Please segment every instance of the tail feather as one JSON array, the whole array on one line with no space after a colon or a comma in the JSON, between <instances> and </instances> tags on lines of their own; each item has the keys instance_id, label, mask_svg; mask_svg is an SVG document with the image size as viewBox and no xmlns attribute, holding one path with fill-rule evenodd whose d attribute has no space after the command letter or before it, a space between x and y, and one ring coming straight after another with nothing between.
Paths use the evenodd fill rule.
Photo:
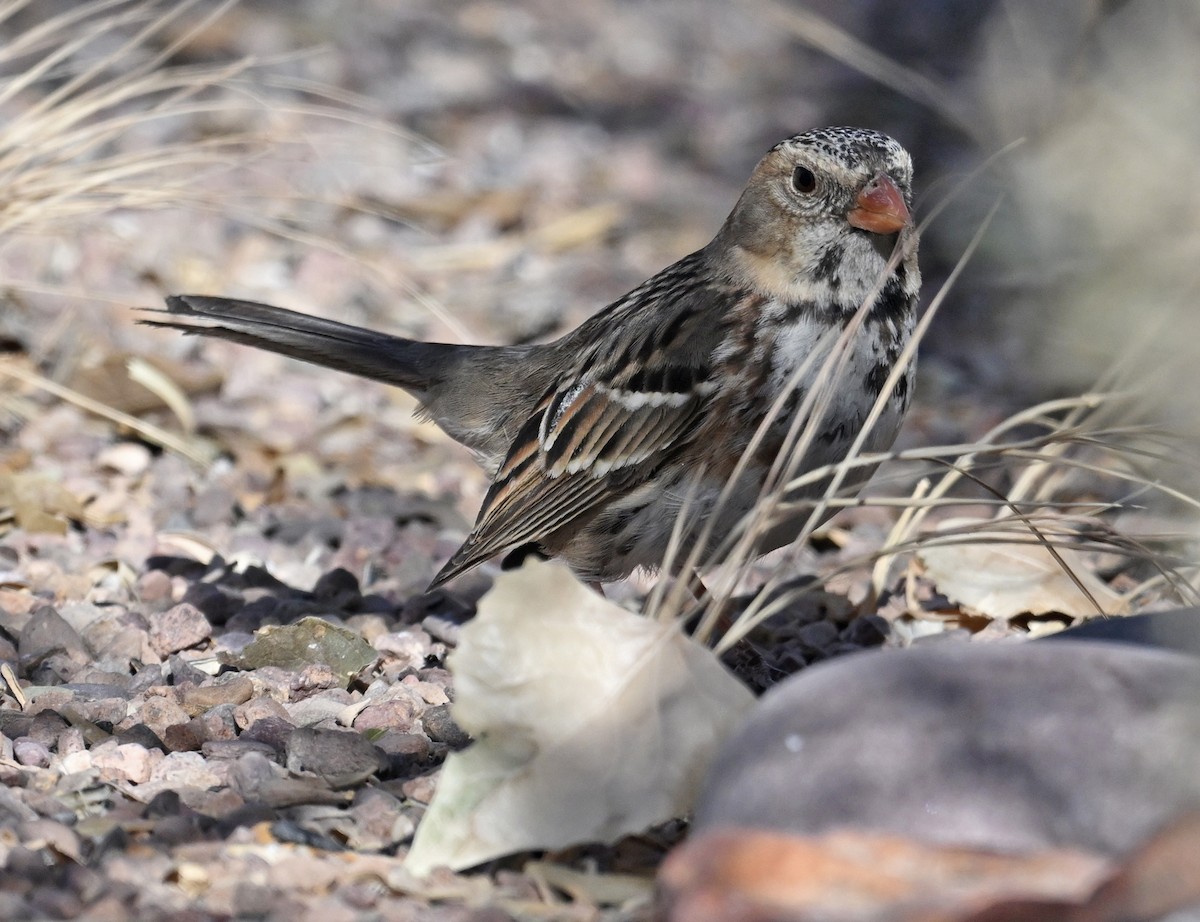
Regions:
<instances>
[{"instance_id":1,"label":"tail feather","mask_svg":"<svg viewBox=\"0 0 1200 922\"><path fill-rule=\"evenodd\" d=\"M419 342L255 302L196 295L168 296L165 310L146 310L153 316L138 321L146 325L176 329L191 335L203 335L261 348L301 360L395 385L422 397L442 380L448 368L466 346Z\"/></svg>"}]
</instances>

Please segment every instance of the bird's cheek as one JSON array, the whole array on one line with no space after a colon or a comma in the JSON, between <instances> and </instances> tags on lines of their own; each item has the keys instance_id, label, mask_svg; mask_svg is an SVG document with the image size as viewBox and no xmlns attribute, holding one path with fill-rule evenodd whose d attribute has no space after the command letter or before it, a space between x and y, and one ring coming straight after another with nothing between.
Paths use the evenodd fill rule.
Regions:
<instances>
[{"instance_id":1,"label":"bird's cheek","mask_svg":"<svg viewBox=\"0 0 1200 922\"><path fill-rule=\"evenodd\" d=\"M878 254L880 258L886 261L890 258L899 240L899 233L885 234L866 233L859 236L865 237L874 251Z\"/></svg>"}]
</instances>

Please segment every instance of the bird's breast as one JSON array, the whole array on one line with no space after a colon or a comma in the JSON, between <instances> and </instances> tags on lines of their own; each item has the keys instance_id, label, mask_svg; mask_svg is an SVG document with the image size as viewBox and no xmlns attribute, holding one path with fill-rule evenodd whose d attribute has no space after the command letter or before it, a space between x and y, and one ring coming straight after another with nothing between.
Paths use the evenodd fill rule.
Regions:
<instances>
[{"instance_id":1,"label":"bird's breast","mask_svg":"<svg viewBox=\"0 0 1200 922\"><path fill-rule=\"evenodd\" d=\"M911 387L912 367L906 369L894 379L890 378L912 333L913 317L866 318L850 336L844 335L848 325L841 319L834 320L815 311L796 313L791 322L778 322L763 326L762 360L767 371L762 375L762 385L770 403L780 407L771 428L780 439L801 412L815 421L816 429L809 455L828 455L831 461L850 446L870 414L882 390L892 381L891 397L884 405L877 425L878 435L867 439L867 450L890 443L907 407Z\"/></svg>"}]
</instances>

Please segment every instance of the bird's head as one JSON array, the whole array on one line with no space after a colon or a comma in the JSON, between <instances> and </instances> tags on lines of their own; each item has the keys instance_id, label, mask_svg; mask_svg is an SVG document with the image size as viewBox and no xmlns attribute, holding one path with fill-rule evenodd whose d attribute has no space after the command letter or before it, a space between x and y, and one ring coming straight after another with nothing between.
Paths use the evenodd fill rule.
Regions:
<instances>
[{"instance_id":1,"label":"bird's head","mask_svg":"<svg viewBox=\"0 0 1200 922\"><path fill-rule=\"evenodd\" d=\"M911 157L901 145L886 135L862 128L828 128L809 131L784 140L771 149L757 165L739 201L715 241L716 255L736 277L763 293L789 301L833 302L853 308L881 281L889 258L900 241L905 253L896 272L916 283L916 235L910 213L912 174Z\"/></svg>"}]
</instances>

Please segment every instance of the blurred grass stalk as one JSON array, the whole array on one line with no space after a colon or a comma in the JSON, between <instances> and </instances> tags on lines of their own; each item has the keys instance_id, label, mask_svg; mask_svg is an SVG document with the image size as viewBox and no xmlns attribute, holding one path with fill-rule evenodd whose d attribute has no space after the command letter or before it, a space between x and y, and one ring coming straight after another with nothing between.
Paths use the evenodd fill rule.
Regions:
<instances>
[{"instance_id":1,"label":"blurred grass stalk","mask_svg":"<svg viewBox=\"0 0 1200 922\"><path fill-rule=\"evenodd\" d=\"M336 160L343 176L352 164L339 155L358 138L356 164L371 170L373 158L393 169L422 144L373 115L360 99L286 76L290 58L311 52L264 60L246 56L217 63L188 63L188 56L204 58L222 34L238 0L100 0L55 6L24 0L0 1L0 177L6 193L0 198L0 249L22 238L81 240L94 229L108 234L104 222L112 213L171 209L232 221L330 250L359 263L386 287L412 293L403 269L362 258L344 248L312 214L359 207L351 195L321 184L305 187L306 174L289 161ZM12 358L0 359L5 378L69 401L141 437L199 462L211 456L211 448L188 434L178 439L149 424L133 425L126 413L65 389L60 380L88 354L122 352L111 333L128 326L129 318L117 314L109 326L89 316L83 326L70 322L70 307L59 320L33 326L26 344L35 365L56 352L58 361L46 378ZM57 283L10 275L4 282L10 287L122 310L130 294L72 281ZM24 417L28 404L0 388L0 408ZM462 327L427 298L417 300L454 330ZM168 400L187 432L188 406ZM68 336L69 329L96 329L96 337Z\"/></svg>"},{"instance_id":2,"label":"blurred grass stalk","mask_svg":"<svg viewBox=\"0 0 1200 922\"><path fill-rule=\"evenodd\" d=\"M1200 54L1200 5L1193 0L1055 0L998 0L974 48L959 55L974 64L954 85L940 85L924 74L895 63L817 14L762 0L757 7L805 43L903 96L970 137L985 154L1022 142L996 165L1000 187L1013 202L1015 215L1000 222L985 246L990 265L997 265L1014 334L1027 351L1028 368L1014 371L1013 378L1030 377L1061 393L1087 388L1119 357L1137 356L1146 383L1159 385L1164 401L1193 432L1200 431L1195 385L1200 384L1200 311L1200 183L1195 181L1200 155ZM949 226L948 232L964 238L972 229Z\"/></svg>"},{"instance_id":3,"label":"blurred grass stalk","mask_svg":"<svg viewBox=\"0 0 1200 922\"><path fill-rule=\"evenodd\" d=\"M1196 570L1188 555L1194 550L1200 480L1196 449L1200 425L1200 200L1200 107L1195 102L1200 79L1200 4L1186 0L1137 0L1117 5L1013 0L997 4L972 79L945 89L886 60L817 16L769 7L797 37L929 108L971 135L984 152L1017 145L995 164L1014 211L985 241L991 266L999 265L1005 290L998 300L1017 326L1028 365L1010 374L1040 382L1045 392L1082 394L1017 416L978 445L935 448L907 455L950 467L934 488L927 480L910 496L877 496L866 501L907 507L887 545L876 554L875 590L883 590L890 556L930 541L975 541L973 534L920 536L917 528L933 506L954 501L949 487L1001 463L1014 468L1009 494L994 497L996 521L978 540L1034 541L1046 546L1106 548L1150 564L1157 574L1138 588L1163 587L1178 601L1194 603ZM1175 535L1124 537L1096 516L1124 508L1126 502L1164 509L1194 524ZM785 562L720 645L724 648L788 600L772 593L791 575ZM1087 510L1068 502L1066 488L1084 471L1106 480L1122 498ZM726 548L725 564L743 577L752 558L745 545ZM779 493L765 495L755 521L765 522L782 508ZM1044 429L1033 444L1008 432L1033 421ZM710 603L707 631L734 579ZM683 605L679 593L659 601L667 612ZM742 539L749 545L760 526L750 522ZM850 457L843 468L879 460ZM807 475L807 482L832 473L832 469ZM829 492L826 502L851 504Z\"/></svg>"},{"instance_id":4,"label":"blurred grass stalk","mask_svg":"<svg viewBox=\"0 0 1200 922\"><path fill-rule=\"evenodd\" d=\"M1015 280L1027 275L1039 293L1024 313L1038 334L1030 337L1031 362L1047 381L1065 386L1091 380L1117 360L1130 364L1131 378L1158 389L1162 402L1188 434L1200 433L1200 310L1200 181L1200 106L1196 102L1200 80L1200 5L1190 0L1136 0L1121 4L1080 4L1093 12L1077 19L1058 17L1057 4L1009 3L991 29L977 81L989 140L998 141L1020 135L1030 140L1012 157L1010 189L1020 213L1023 239L1007 240Z\"/></svg>"},{"instance_id":5,"label":"blurred grass stalk","mask_svg":"<svg viewBox=\"0 0 1200 922\"><path fill-rule=\"evenodd\" d=\"M171 57L233 5L223 2L195 24L176 30L198 1L192 0L166 5L148 0L100 0L71 7L48 19L12 28L12 20L31 6L29 0L17 0L0 7L0 25L9 34L0 49L0 108L11 113L0 131L0 171L7 191L0 205L0 243L18 231L48 233L73 221L95 217L117 208L140 209L173 206L195 194L207 171L230 165L256 137L254 129L208 138L167 139L169 124L200 114L217 115L248 103L218 92L254 65L249 59L220 66L165 66Z\"/></svg>"}]
</instances>

